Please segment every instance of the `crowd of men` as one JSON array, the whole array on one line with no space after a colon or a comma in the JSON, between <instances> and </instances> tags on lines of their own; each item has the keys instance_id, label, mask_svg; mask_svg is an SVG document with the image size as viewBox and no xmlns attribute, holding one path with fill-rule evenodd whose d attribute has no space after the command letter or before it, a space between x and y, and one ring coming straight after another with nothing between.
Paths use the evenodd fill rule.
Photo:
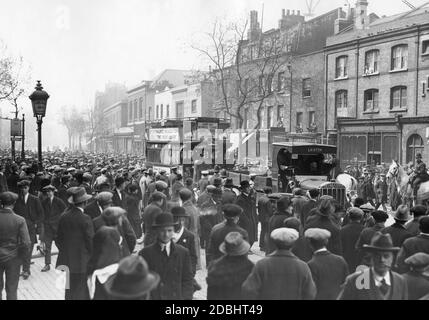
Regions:
<instances>
[{"instance_id":1,"label":"crowd of men","mask_svg":"<svg viewBox=\"0 0 429 320\"><path fill-rule=\"evenodd\" d=\"M202 285L195 280L196 271L207 267L207 300L245 299L266 300L293 299L362 299L385 300L429 298L429 219L426 206L408 207L400 204L392 213L395 223L386 227L389 216L384 202L371 203L367 197L356 197L350 208L346 209L330 196L320 196L317 189L306 191L296 188L292 196L273 194L271 187L265 186L262 194L257 192L252 177L236 186L226 171L218 167L202 172L200 180L183 174L175 167L157 172L136 157L111 157L88 154L47 154L42 166L29 160L15 163L3 157L0 174L0 289L6 288L6 299L17 299L18 282L29 279L34 268L31 263L34 246L44 255L45 265L39 272L49 272L51 268L51 254L53 242L58 249L57 266L67 266L70 287L65 290L65 300L145 299L168 300L191 300ZM254 264L249 257L258 248L266 254Z\"/></svg>"}]
</instances>

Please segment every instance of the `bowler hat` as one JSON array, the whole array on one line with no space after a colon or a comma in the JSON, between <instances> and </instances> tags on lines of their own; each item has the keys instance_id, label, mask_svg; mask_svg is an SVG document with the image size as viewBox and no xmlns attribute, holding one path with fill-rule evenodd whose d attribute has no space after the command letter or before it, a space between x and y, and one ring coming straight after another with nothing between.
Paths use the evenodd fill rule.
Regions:
<instances>
[{"instance_id":1,"label":"bowler hat","mask_svg":"<svg viewBox=\"0 0 429 320\"><path fill-rule=\"evenodd\" d=\"M19 188L26 187L30 186L31 182L28 180L22 180L18 182L17 185Z\"/></svg>"},{"instance_id":2,"label":"bowler hat","mask_svg":"<svg viewBox=\"0 0 429 320\"><path fill-rule=\"evenodd\" d=\"M237 232L231 232L226 235L224 242L219 246L219 250L223 253L230 256L239 256L247 254L249 251L251 246L250 245L247 241L245 241L241 233Z\"/></svg>"},{"instance_id":3,"label":"bowler hat","mask_svg":"<svg viewBox=\"0 0 429 320\"><path fill-rule=\"evenodd\" d=\"M192 196L192 191L187 188L182 188L181 190L180 188L179 195L180 197L186 199L190 199Z\"/></svg>"},{"instance_id":4,"label":"bowler hat","mask_svg":"<svg viewBox=\"0 0 429 320\"><path fill-rule=\"evenodd\" d=\"M142 297L155 288L158 284L160 280L160 276L156 273L150 271L146 262L141 256L131 255L120 261L116 274L110 276L106 283L104 285L107 294L113 298L129 299Z\"/></svg>"},{"instance_id":5,"label":"bowler hat","mask_svg":"<svg viewBox=\"0 0 429 320\"><path fill-rule=\"evenodd\" d=\"M156 216L155 219L154 224L153 222L152 227L156 228L165 227L175 226L179 223L175 222L174 223L174 219L173 214L167 212L165 213L161 213Z\"/></svg>"},{"instance_id":6,"label":"bowler hat","mask_svg":"<svg viewBox=\"0 0 429 320\"><path fill-rule=\"evenodd\" d=\"M231 188L236 187L233 182L233 179L231 178L226 178L224 186L226 188Z\"/></svg>"},{"instance_id":7,"label":"bowler hat","mask_svg":"<svg viewBox=\"0 0 429 320\"><path fill-rule=\"evenodd\" d=\"M217 187L223 186L222 185L222 179L217 177L217 179L216 177L213 181L213 185Z\"/></svg>"},{"instance_id":8,"label":"bowler hat","mask_svg":"<svg viewBox=\"0 0 429 320\"><path fill-rule=\"evenodd\" d=\"M67 193L71 196L68 198L68 202L72 204L79 204L84 202L87 201L92 198L92 196L87 194L85 188L83 187L72 187L68 189L67 188Z\"/></svg>"},{"instance_id":9,"label":"bowler hat","mask_svg":"<svg viewBox=\"0 0 429 320\"><path fill-rule=\"evenodd\" d=\"M240 182L240 186L242 190L243 189L251 186L250 185L250 184L248 180L244 180Z\"/></svg>"},{"instance_id":10,"label":"bowler hat","mask_svg":"<svg viewBox=\"0 0 429 320\"><path fill-rule=\"evenodd\" d=\"M373 237L372 236L371 242L369 245L365 244L363 245L363 249L370 251L385 251L396 252L400 250L399 246L398 248L393 246L393 242L390 234L383 234L380 232L376 232Z\"/></svg>"},{"instance_id":11,"label":"bowler hat","mask_svg":"<svg viewBox=\"0 0 429 320\"><path fill-rule=\"evenodd\" d=\"M232 218L240 216L243 211L243 209L239 206L235 204L225 204L222 208L224 215L227 218Z\"/></svg>"},{"instance_id":12,"label":"bowler hat","mask_svg":"<svg viewBox=\"0 0 429 320\"><path fill-rule=\"evenodd\" d=\"M11 205L15 203L18 198L18 195L12 192L8 191L0 193L0 203L3 205Z\"/></svg>"},{"instance_id":13,"label":"bowler hat","mask_svg":"<svg viewBox=\"0 0 429 320\"><path fill-rule=\"evenodd\" d=\"M189 217L189 215L183 207L182 207L176 206L178 207L174 207L171 209L171 213L172 213L174 217Z\"/></svg>"}]
</instances>

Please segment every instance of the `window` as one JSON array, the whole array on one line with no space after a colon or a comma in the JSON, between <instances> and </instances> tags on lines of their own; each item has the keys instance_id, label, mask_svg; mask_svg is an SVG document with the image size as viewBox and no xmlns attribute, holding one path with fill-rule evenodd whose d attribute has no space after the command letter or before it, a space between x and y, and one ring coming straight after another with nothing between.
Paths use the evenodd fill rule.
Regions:
<instances>
[{"instance_id":1,"label":"window","mask_svg":"<svg viewBox=\"0 0 429 320\"><path fill-rule=\"evenodd\" d=\"M264 75L260 75L262 76L259 76L259 93L260 95L264 93L265 80L264 77L265 79Z\"/></svg>"},{"instance_id":2,"label":"window","mask_svg":"<svg viewBox=\"0 0 429 320\"><path fill-rule=\"evenodd\" d=\"M139 118L142 119L143 117L143 98L140 98L139 103Z\"/></svg>"},{"instance_id":3,"label":"window","mask_svg":"<svg viewBox=\"0 0 429 320\"><path fill-rule=\"evenodd\" d=\"M422 54L427 55L425 54L429 54L429 40L424 40L422 43Z\"/></svg>"},{"instance_id":4,"label":"window","mask_svg":"<svg viewBox=\"0 0 429 320\"><path fill-rule=\"evenodd\" d=\"M365 75L369 74L373 74L378 72L378 66L379 54L379 50L371 50L365 53L365 62L364 73Z\"/></svg>"},{"instance_id":5,"label":"window","mask_svg":"<svg viewBox=\"0 0 429 320\"><path fill-rule=\"evenodd\" d=\"M343 108L347 108L348 104L348 95L347 90L340 90L335 93L335 105L337 110Z\"/></svg>"},{"instance_id":6,"label":"window","mask_svg":"<svg viewBox=\"0 0 429 320\"><path fill-rule=\"evenodd\" d=\"M191 105L191 111L192 113L196 113L197 111L197 100L192 100Z\"/></svg>"},{"instance_id":7,"label":"window","mask_svg":"<svg viewBox=\"0 0 429 320\"><path fill-rule=\"evenodd\" d=\"M377 133L371 133L369 134L368 135L368 154L367 163L373 165L379 165L381 161L381 134Z\"/></svg>"},{"instance_id":8,"label":"window","mask_svg":"<svg viewBox=\"0 0 429 320\"><path fill-rule=\"evenodd\" d=\"M286 83L285 72L279 72L278 75L278 80L277 84L278 86L278 91L280 92L284 92L286 88Z\"/></svg>"},{"instance_id":9,"label":"window","mask_svg":"<svg viewBox=\"0 0 429 320\"><path fill-rule=\"evenodd\" d=\"M151 120L152 108L153 107L149 107L148 112L148 120Z\"/></svg>"},{"instance_id":10,"label":"window","mask_svg":"<svg viewBox=\"0 0 429 320\"><path fill-rule=\"evenodd\" d=\"M170 114L169 106L167 103L166 108L166 118L169 118Z\"/></svg>"},{"instance_id":11,"label":"window","mask_svg":"<svg viewBox=\"0 0 429 320\"><path fill-rule=\"evenodd\" d=\"M305 79L303 79L303 89L302 94L304 98L306 97L310 97L311 95L311 79L309 78Z\"/></svg>"},{"instance_id":12,"label":"window","mask_svg":"<svg viewBox=\"0 0 429 320\"><path fill-rule=\"evenodd\" d=\"M314 111L310 111L309 113L308 126L311 127L315 125L315 113Z\"/></svg>"},{"instance_id":13,"label":"window","mask_svg":"<svg viewBox=\"0 0 429 320\"><path fill-rule=\"evenodd\" d=\"M399 86L391 89L391 109L402 108L406 108L407 106L407 87L403 86Z\"/></svg>"},{"instance_id":14,"label":"window","mask_svg":"<svg viewBox=\"0 0 429 320\"><path fill-rule=\"evenodd\" d=\"M301 112L297 112L296 117L296 126L300 128L302 128L303 117L303 113Z\"/></svg>"},{"instance_id":15,"label":"window","mask_svg":"<svg viewBox=\"0 0 429 320\"><path fill-rule=\"evenodd\" d=\"M159 117L159 105L156 105L156 119L160 118Z\"/></svg>"},{"instance_id":16,"label":"window","mask_svg":"<svg viewBox=\"0 0 429 320\"><path fill-rule=\"evenodd\" d=\"M415 163L415 156L418 152L423 154L424 147L424 144L423 140L421 136L417 134L412 134L409 138L407 142L407 148L406 159L407 163L411 162Z\"/></svg>"},{"instance_id":17,"label":"window","mask_svg":"<svg viewBox=\"0 0 429 320\"><path fill-rule=\"evenodd\" d=\"M268 93L272 93L273 89L272 91L274 75L270 74L269 76L268 74L267 83L268 81L267 85Z\"/></svg>"},{"instance_id":18,"label":"window","mask_svg":"<svg viewBox=\"0 0 429 320\"><path fill-rule=\"evenodd\" d=\"M281 127L284 126L284 117L285 109L284 105L279 105L277 111L277 127Z\"/></svg>"},{"instance_id":19,"label":"window","mask_svg":"<svg viewBox=\"0 0 429 320\"><path fill-rule=\"evenodd\" d=\"M138 119L138 102L136 98L134 101L134 121Z\"/></svg>"},{"instance_id":20,"label":"window","mask_svg":"<svg viewBox=\"0 0 429 320\"><path fill-rule=\"evenodd\" d=\"M336 59L336 69L335 78L343 78L347 77L347 69L348 57L346 56L341 56Z\"/></svg>"},{"instance_id":21,"label":"window","mask_svg":"<svg viewBox=\"0 0 429 320\"><path fill-rule=\"evenodd\" d=\"M184 114L184 101L180 101L176 102L176 118L181 119L179 118L183 118Z\"/></svg>"},{"instance_id":22,"label":"window","mask_svg":"<svg viewBox=\"0 0 429 320\"><path fill-rule=\"evenodd\" d=\"M133 109L133 105L132 101L129 102L128 115L128 121L131 122L132 120Z\"/></svg>"},{"instance_id":23,"label":"window","mask_svg":"<svg viewBox=\"0 0 429 320\"><path fill-rule=\"evenodd\" d=\"M163 119L163 104L161 104L160 107L160 119Z\"/></svg>"},{"instance_id":24,"label":"window","mask_svg":"<svg viewBox=\"0 0 429 320\"><path fill-rule=\"evenodd\" d=\"M408 46L406 45L399 45L392 48L391 69L392 70L399 70L406 69L407 67L408 50Z\"/></svg>"},{"instance_id":25,"label":"window","mask_svg":"<svg viewBox=\"0 0 429 320\"><path fill-rule=\"evenodd\" d=\"M267 127L269 128L274 127L274 110L273 106L269 106L268 108L267 117Z\"/></svg>"},{"instance_id":26,"label":"window","mask_svg":"<svg viewBox=\"0 0 429 320\"><path fill-rule=\"evenodd\" d=\"M377 111L378 109L378 101L379 91L376 89L369 89L364 92L364 111Z\"/></svg>"}]
</instances>

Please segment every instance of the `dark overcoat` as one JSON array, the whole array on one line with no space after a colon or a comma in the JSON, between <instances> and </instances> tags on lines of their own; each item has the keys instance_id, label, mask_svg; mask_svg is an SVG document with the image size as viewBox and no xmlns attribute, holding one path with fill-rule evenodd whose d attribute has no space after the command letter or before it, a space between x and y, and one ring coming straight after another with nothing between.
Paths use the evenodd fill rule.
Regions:
<instances>
[{"instance_id":1,"label":"dark overcoat","mask_svg":"<svg viewBox=\"0 0 429 320\"><path fill-rule=\"evenodd\" d=\"M90 219L94 219L97 217L101 215L102 211L97 201L93 201L85 207L84 212L86 214L92 218Z\"/></svg>"},{"instance_id":2,"label":"dark overcoat","mask_svg":"<svg viewBox=\"0 0 429 320\"><path fill-rule=\"evenodd\" d=\"M31 242L36 244L37 240L37 234L43 235L43 229L44 213L43 208L39 199L35 196L31 194L28 194L27 204L26 205L22 194L20 194L18 199L15 204L14 208L14 212L19 215L25 218L27 225L30 237Z\"/></svg>"},{"instance_id":3,"label":"dark overcoat","mask_svg":"<svg viewBox=\"0 0 429 320\"><path fill-rule=\"evenodd\" d=\"M417 272L413 271L410 271L402 275L406 282L407 282L408 292L408 300L417 300L429 293L429 278L425 277L421 274Z\"/></svg>"},{"instance_id":4,"label":"dark overcoat","mask_svg":"<svg viewBox=\"0 0 429 320\"><path fill-rule=\"evenodd\" d=\"M52 203L48 197L42 201L42 206L44 210L44 241L51 241L56 238L56 235L61 214L65 211L66 207L63 201L59 197L54 196Z\"/></svg>"},{"instance_id":5,"label":"dark overcoat","mask_svg":"<svg viewBox=\"0 0 429 320\"><path fill-rule=\"evenodd\" d=\"M395 222L394 224L381 230L381 233L386 234L390 234L392 238L393 245L396 247L401 247L404 241L409 238L412 237L411 233L407 231L403 225Z\"/></svg>"},{"instance_id":6,"label":"dark overcoat","mask_svg":"<svg viewBox=\"0 0 429 320\"><path fill-rule=\"evenodd\" d=\"M397 257L397 261L398 271L402 273L406 272L410 269L405 263L405 259L419 252L429 254L429 235L425 234L421 234L414 237L411 237L405 240L399 252Z\"/></svg>"},{"instance_id":7,"label":"dark overcoat","mask_svg":"<svg viewBox=\"0 0 429 320\"><path fill-rule=\"evenodd\" d=\"M306 230L310 228L319 228L328 230L331 234L327 247L328 250L333 253L338 255L342 255L342 251L340 233L340 228L328 217L323 216L316 214L314 218L307 222L305 229Z\"/></svg>"},{"instance_id":8,"label":"dark overcoat","mask_svg":"<svg viewBox=\"0 0 429 320\"><path fill-rule=\"evenodd\" d=\"M240 215L240 219L238 225L247 231L249 236L249 243L251 246L257 240L257 236L258 222L256 211L256 205L251 196L248 196L242 193L238 196L235 204L241 207L243 210L242 214Z\"/></svg>"},{"instance_id":9,"label":"dark overcoat","mask_svg":"<svg viewBox=\"0 0 429 320\"><path fill-rule=\"evenodd\" d=\"M147 262L150 270L160 274L160 282L157 288L151 292L151 296L152 300L192 300L193 292L193 279L191 261L189 250L180 245L171 243L171 248L170 255L167 257L162 253L160 244L158 242L143 248L139 253Z\"/></svg>"},{"instance_id":10,"label":"dark overcoat","mask_svg":"<svg viewBox=\"0 0 429 320\"><path fill-rule=\"evenodd\" d=\"M152 203L151 203L144 209L142 217L143 223L143 227L145 235L144 236L144 245L148 245L153 244L156 239L156 234L152 228L152 225L154 221L156 216L161 213L162 213L162 209L156 205Z\"/></svg>"},{"instance_id":11,"label":"dark overcoat","mask_svg":"<svg viewBox=\"0 0 429 320\"><path fill-rule=\"evenodd\" d=\"M347 263L349 268L349 271L354 272L356 268L359 263L359 254L356 248L356 244L362 231L364 227L361 223L355 222L351 222L343 227L340 231L340 235L342 248L343 256Z\"/></svg>"},{"instance_id":12,"label":"dark overcoat","mask_svg":"<svg viewBox=\"0 0 429 320\"><path fill-rule=\"evenodd\" d=\"M196 272L198 259L197 256L197 252L195 244L196 244L195 239L195 235L189 231L185 228L181 236L176 242L176 244L178 244L184 247L189 250L190 258L191 259L192 271L193 276L195 276Z\"/></svg>"}]
</instances>

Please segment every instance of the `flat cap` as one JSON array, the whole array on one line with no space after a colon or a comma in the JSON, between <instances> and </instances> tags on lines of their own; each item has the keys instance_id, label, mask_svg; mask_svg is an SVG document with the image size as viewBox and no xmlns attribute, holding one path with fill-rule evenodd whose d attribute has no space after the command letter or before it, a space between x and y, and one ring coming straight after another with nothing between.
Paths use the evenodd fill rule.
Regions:
<instances>
[{"instance_id":1,"label":"flat cap","mask_svg":"<svg viewBox=\"0 0 429 320\"><path fill-rule=\"evenodd\" d=\"M17 185L19 187L25 187L30 186L31 182L28 180L22 180L18 182Z\"/></svg>"},{"instance_id":2,"label":"flat cap","mask_svg":"<svg viewBox=\"0 0 429 320\"><path fill-rule=\"evenodd\" d=\"M206 190L209 192L214 192L216 190L216 186L212 185L207 185Z\"/></svg>"},{"instance_id":3,"label":"flat cap","mask_svg":"<svg viewBox=\"0 0 429 320\"><path fill-rule=\"evenodd\" d=\"M191 198L192 196L192 191L187 188L181 188L179 192L179 196L187 198Z\"/></svg>"},{"instance_id":4,"label":"flat cap","mask_svg":"<svg viewBox=\"0 0 429 320\"><path fill-rule=\"evenodd\" d=\"M104 192L100 192L96 197L97 202L98 201L100 205L104 205L114 202L112 201L113 195L113 193L106 191L102 191Z\"/></svg>"},{"instance_id":5,"label":"flat cap","mask_svg":"<svg viewBox=\"0 0 429 320\"><path fill-rule=\"evenodd\" d=\"M352 207L351 209L350 207L349 213L350 219L354 220L361 219L363 217L364 213L360 208Z\"/></svg>"},{"instance_id":6,"label":"flat cap","mask_svg":"<svg viewBox=\"0 0 429 320\"><path fill-rule=\"evenodd\" d=\"M406 259L405 258L405 263L413 267L418 268L427 268L425 267L429 266L429 254L423 252L420 252L416 253Z\"/></svg>"},{"instance_id":7,"label":"flat cap","mask_svg":"<svg viewBox=\"0 0 429 320\"><path fill-rule=\"evenodd\" d=\"M10 205L14 203L15 203L18 198L18 195L12 192L8 191L5 192L1 193L0 194L0 203L3 205Z\"/></svg>"},{"instance_id":8,"label":"flat cap","mask_svg":"<svg viewBox=\"0 0 429 320\"><path fill-rule=\"evenodd\" d=\"M376 209L369 203L367 203L365 204L360 206L360 210L361 209L364 211L372 211Z\"/></svg>"},{"instance_id":9,"label":"flat cap","mask_svg":"<svg viewBox=\"0 0 429 320\"><path fill-rule=\"evenodd\" d=\"M304 234L305 237L308 238L316 240L326 240L330 238L331 234L329 230L318 228L310 228L306 230Z\"/></svg>"},{"instance_id":10,"label":"flat cap","mask_svg":"<svg viewBox=\"0 0 429 320\"><path fill-rule=\"evenodd\" d=\"M48 185L42 188L43 193L44 192L51 191L55 192L58 190L52 185Z\"/></svg>"},{"instance_id":11,"label":"flat cap","mask_svg":"<svg viewBox=\"0 0 429 320\"><path fill-rule=\"evenodd\" d=\"M171 213L172 213L174 217L189 217L189 215L186 211L185 208L178 206L171 208Z\"/></svg>"},{"instance_id":12,"label":"flat cap","mask_svg":"<svg viewBox=\"0 0 429 320\"><path fill-rule=\"evenodd\" d=\"M272 231L270 236L272 240L279 241L285 244L286 245L290 245L294 243L299 237L299 233L294 229L290 228L278 228Z\"/></svg>"},{"instance_id":13,"label":"flat cap","mask_svg":"<svg viewBox=\"0 0 429 320\"><path fill-rule=\"evenodd\" d=\"M233 204L225 204L222 208L223 212L225 217L230 218L232 218L240 216L243 211L241 207L237 205Z\"/></svg>"},{"instance_id":14,"label":"flat cap","mask_svg":"<svg viewBox=\"0 0 429 320\"><path fill-rule=\"evenodd\" d=\"M376 222L385 222L389 217L389 215L385 212L381 210L378 210L371 213L372 216Z\"/></svg>"},{"instance_id":15,"label":"flat cap","mask_svg":"<svg viewBox=\"0 0 429 320\"><path fill-rule=\"evenodd\" d=\"M207 171L202 171L201 174L203 175L207 175L210 173Z\"/></svg>"},{"instance_id":16,"label":"flat cap","mask_svg":"<svg viewBox=\"0 0 429 320\"><path fill-rule=\"evenodd\" d=\"M156 180L155 186L158 191L167 189L168 188L168 184L166 182L159 180L157 182Z\"/></svg>"}]
</instances>

